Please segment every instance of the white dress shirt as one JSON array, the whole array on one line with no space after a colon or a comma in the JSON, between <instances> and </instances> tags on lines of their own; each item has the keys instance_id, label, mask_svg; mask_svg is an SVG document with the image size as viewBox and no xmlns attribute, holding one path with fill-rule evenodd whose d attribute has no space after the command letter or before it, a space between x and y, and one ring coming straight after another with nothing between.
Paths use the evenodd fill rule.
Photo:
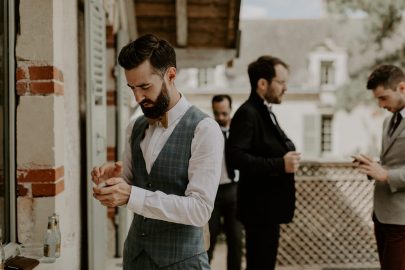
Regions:
<instances>
[{"instance_id":1,"label":"white dress shirt","mask_svg":"<svg viewBox=\"0 0 405 270\"><path fill-rule=\"evenodd\" d=\"M277 123L274 116L271 112L272 112L272 104L268 102L265 99L264 104L267 108L269 112L270 117L274 125L277 125Z\"/></svg>"},{"instance_id":2,"label":"white dress shirt","mask_svg":"<svg viewBox=\"0 0 405 270\"><path fill-rule=\"evenodd\" d=\"M144 217L195 226L202 227L208 222L213 208L220 177L223 158L224 140L218 124L212 118L208 117L198 123L191 144L191 157L189 161L188 175L189 181L184 196L180 196L171 194L166 194L160 191L153 192L133 185L127 207L131 211ZM152 167L157 157L170 136L182 117L190 107L192 105L182 96L176 105L168 111L168 126L166 130L158 121L155 125L149 125L145 133L145 136L140 145L145 162L147 172L150 173ZM131 183L132 175L132 156L129 138L130 138L135 120L128 125L126 133L127 136L124 155L123 168L123 177L129 183Z\"/></svg>"},{"instance_id":3,"label":"white dress shirt","mask_svg":"<svg viewBox=\"0 0 405 270\"><path fill-rule=\"evenodd\" d=\"M239 179L239 172L238 170L234 170L235 177L233 180L229 178L228 174L227 167L225 159L225 152L224 150L224 155L222 163L222 167L220 180L219 183L220 185L224 184L228 184L233 182L237 182ZM228 138L229 136L229 128L221 127L220 127L222 132L226 134L225 136Z\"/></svg>"}]
</instances>

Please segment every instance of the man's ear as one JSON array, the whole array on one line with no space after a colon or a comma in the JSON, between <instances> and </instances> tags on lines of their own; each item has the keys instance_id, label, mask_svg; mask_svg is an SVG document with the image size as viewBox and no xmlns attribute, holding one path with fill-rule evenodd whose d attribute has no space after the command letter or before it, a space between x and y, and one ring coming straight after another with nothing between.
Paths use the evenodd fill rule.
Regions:
<instances>
[{"instance_id":1,"label":"man's ear","mask_svg":"<svg viewBox=\"0 0 405 270\"><path fill-rule=\"evenodd\" d=\"M176 77L176 69L175 67L171 67L167 69L168 78L169 82L174 82L174 81Z\"/></svg>"},{"instance_id":2,"label":"man's ear","mask_svg":"<svg viewBox=\"0 0 405 270\"><path fill-rule=\"evenodd\" d=\"M398 87L399 91L403 94L405 94L405 82L400 82L398 85Z\"/></svg>"},{"instance_id":3,"label":"man's ear","mask_svg":"<svg viewBox=\"0 0 405 270\"><path fill-rule=\"evenodd\" d=\"M263 97L267 89L268 85L268 81L266 79L260 78L257 82L256 93L261 97Z\"/></svg>"},{"instance_id":4,"label":"man's ear","mask_svg":"<svg viewBox=\"0 0 405 270\"><path fill-rule=\"evenodd\" d=\"M262 78L260 78L257 83L257 90L260 91L266 90L268 87L268 81L266 79Z\"/></svg>"},{"instance_id":5,"label":"man's ear","mask_svg":"<svg viewBox=\"0 0 405 270\"><path fill-rule=\"evenodd\" d=\"M260 88L267 88L268 86L268 81L266 79L262 78L260 78L257 83L257 87Z\"/></svg>"}]
</instances>

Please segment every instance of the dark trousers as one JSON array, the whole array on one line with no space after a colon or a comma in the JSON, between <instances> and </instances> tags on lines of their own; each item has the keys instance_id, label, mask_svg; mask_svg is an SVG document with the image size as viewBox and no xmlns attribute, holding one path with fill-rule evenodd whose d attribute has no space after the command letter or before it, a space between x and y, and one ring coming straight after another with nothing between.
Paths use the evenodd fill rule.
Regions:
<instances>
[{"instance_id":1,"label":"dark trousers","mask_svg":"<svg viewBox=\"0 0 405 270\"><path fill-rule=\"evenodd\" d=\"M279 224L255 225L251 225L245 224L246 244L246 254L247 266L246 270L267 270L274 269L276 264L277 252L279 240L280 232L280 228Z\"/></svg>"},{"instance_id":2,"label":"dark trousers","mask_svg":"<svg viewBox=\"0 0 405 270\"><path fill-rule=\"evenodd\" d=\"M208 251L208 256L210 261L212 260L216 242L218 236L222 230L224 231L226 238L228 252L227 257L227 270L241 270L242 244L242 225L236 218L236 207L237 183L232 183L230 184L224 184L219 186L213 211L209 222L210 238L210 247ZM220 222L222 218L223 222Z\"/></svg>"},{"instance_id":3,"label":"dark trousers","mask_svg":"<svg viewBox=\"0 0 405 270\"><path fill-rule=\"evenodd\" d=\"M379 222L375 216L373 218L379 258L382 270L405 270L405 225L401 225L385 224Z\"/></svg>"}]
</instances>

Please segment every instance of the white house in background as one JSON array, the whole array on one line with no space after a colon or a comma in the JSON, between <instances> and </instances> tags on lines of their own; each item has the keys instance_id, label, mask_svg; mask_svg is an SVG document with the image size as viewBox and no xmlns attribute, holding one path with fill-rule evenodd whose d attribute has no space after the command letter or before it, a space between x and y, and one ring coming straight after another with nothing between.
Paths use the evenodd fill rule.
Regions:
<instances>
[{"instance_id":1,"label":"white house in background","mask_svg":"<svg viewBox=\"0 0 405 270\"><path fill-rule=\"evenodd\" d=\"M257 21L241 21L241 43L239 57L229 64L205 69L184 69L179 72L177 85L190 101L207 113L211 115L211 98L213 94L226 93L234 99L233 112L249 97L250 89L247 68L248 64L262 55L274 55L284 60L290 67L290 76L287 93L283 103L274 107L274 109L281 125L296 144L298 151L302 152L305 160L351 161L350 155L360 152L378 156L380 146L382 123L386 113L375 106L360 105L349 112L335 109L336 99L335 94L337 89L348 81L349 75L367 62L366 55L360 53L360 46L354 41L363 31L362 20L352 20L344 22L327 19L312 19L310 20L279 20ZM364 95L372 95L366 89L364 81Z\"/></svg>"}]
</instances>

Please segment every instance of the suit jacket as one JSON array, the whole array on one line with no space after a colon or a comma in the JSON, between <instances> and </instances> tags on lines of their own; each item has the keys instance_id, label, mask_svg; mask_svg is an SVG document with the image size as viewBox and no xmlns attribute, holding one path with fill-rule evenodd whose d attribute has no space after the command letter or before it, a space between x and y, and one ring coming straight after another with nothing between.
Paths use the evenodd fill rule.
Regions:
<instances>
[{"instance_id":1,"label":"suit jacket","mask_svg":"<svg viewBox=\"0 0 405 270\"><path fill-rule=\"evenodd\" d=\"M389 176L388 178L388 182L382 182L376 181L374 192L374 212L377 218L381 223L390 224L405 225L405 119L403 119L391 137L387 136L390 125L390 117L384 120L383 129L383 134L382 149L380 157L381 164L388 169Z\"/></svg>"},{"instance_id":2,"label":"suit jacket","mask_svg":"<svg viewBox=\"0 0 405 270\"><path fill-rule=\"evenodd\" d=\"M294 174L285 173L283 156L289 151L295 150L293 143L288 138L281 129L278 129L271 119L267 108L263 100L255 93L251 93L249 99L238 109L233 118L231 123L229 140L226 146L226 154L227 162L234 168L240 170L240 178L238 188L238 218L246 225L259 225L287 223L292 221L295 205L295 197Z\"/></svg>"}]
</instances>

